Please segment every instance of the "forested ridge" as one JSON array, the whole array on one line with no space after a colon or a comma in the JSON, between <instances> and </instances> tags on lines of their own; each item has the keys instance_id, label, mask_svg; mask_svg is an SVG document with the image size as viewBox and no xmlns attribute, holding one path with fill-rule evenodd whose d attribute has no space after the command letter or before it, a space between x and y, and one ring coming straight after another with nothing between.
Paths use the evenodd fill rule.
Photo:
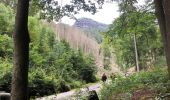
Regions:
<instances>
[{"instance_id":1,"label":"forested ridge","mask_svg":"<svg viewBox=\"0 0 170 100\"><path fill-rule=\"evenodd\" d=\"M101 23L100 23L89 18L78 18L80 19L76 19L76 21L73 26L78 28L84 31L85 34L89 37L93 39L99 43L99 45L102 41L102 37L101 33L106 31L107 30L109 25L108 25Z\"/></svg>"}]
</instances>

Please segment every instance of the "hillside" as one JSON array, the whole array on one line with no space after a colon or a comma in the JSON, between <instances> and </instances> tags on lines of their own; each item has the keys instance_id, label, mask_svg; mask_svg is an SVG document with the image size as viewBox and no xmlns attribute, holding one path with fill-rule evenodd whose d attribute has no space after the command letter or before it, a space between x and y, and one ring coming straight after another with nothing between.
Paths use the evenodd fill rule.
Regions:
<instances>
[{"instance_id":1,"label":"hillside","mask_svg":"<svg viewBox=\"0 0 170 100\"><path fill-rule=\"evenodd\" d=\"M81 30L75 27L67 25L62 23L57 23L59 24L52 23L51 25L53 26L54 30L56 33L58 40L63 39L65 39L68 43L69 41L70 46L73 48L79 50L77 49L81 49L84 52L90 54L91 54L95 57L97 65L100 66L98 65L102 65L102 57L99 53L100 45L94 40L86 36L84 32Z\"/></svg>"},{"instance_id":2,"label":"hillside","mask_svg":"<svg viewBox=\"0 0 170 100\"><path fill-rule=\"evenodd\" d=\"M79 28L72 26L70 26L66 24L61 23L55 24L56 23L51 23L51 25L53 28L57 36L56 36L58 40L63 39L65 39L68 43L69 41L70 46L75 49L80 49L85 53L92 54L92 56L94 56L96 64L98 67L98 73L100 76L102 72L103 73L104 70L102 66L103 66L103 54L102 54L100 45L97 41L93 39L88 37L84 31ZM112 66L115 66L113 67L111 72L119 72L119 69L116 67L115 63L112 63Z\"/></svg>"},{"instance_id":3,"label":"hillside","mask_svg":"<svg viewBox=\"0 0 170 100\"><path fill-rule=\"evenodd\" d=\"M101 23L98 22L88 18L79 18L81 19L77 19L73 26L78 28L84 31L87 36L94 39L99 43L103 42L102 41L102 37L100 33L106 31L108 29L108 25Z\"/></svg>"}]
</instances>

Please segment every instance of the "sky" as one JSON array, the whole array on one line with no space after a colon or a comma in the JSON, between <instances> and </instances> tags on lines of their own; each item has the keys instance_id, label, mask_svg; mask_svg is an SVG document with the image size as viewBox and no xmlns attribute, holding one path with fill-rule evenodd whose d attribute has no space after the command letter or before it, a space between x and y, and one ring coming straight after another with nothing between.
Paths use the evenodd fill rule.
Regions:
<instances>
[{"instance_id":1,"label":"sky","mask_svg":"<svg viewBox=\"0 0 170 100\"><path fill-rule=\"evenodd\" d=\"M90 14L92 13L82 11L78 14L74 16L77 18L82 18L80 17L90 18L96 21L106 24L112 24L112 22L113 22L115 18L119 17L120 13L119 15L118 6L119 5L115 2L111 2L113 3L106 3L104 4L102 9L98 9L98 12L94 15ZM68 17L63 17L61 21L62 22L66 24L73 25L75 21L76 20L71 19ZM69 3L70 0L58 0L60 4L64 5L65 4ZM141 5L143 5L145 0L138 0L138 4Z\"/></svg>"},{"instance_id":2,"label":"sky","mask_svg":"<svg viewBox=\"0 0 170 100\"><path fill-rule=\"evenodd\" d=\"M97 13L94 15L90 14L92 13L82 11L78 14L74 16L77 18L82 18L80 17L90 18L96 21L106 24L111 24L115 18L117 18L119 16L118 7L117 3L113 2L114 3L106 3L104 4L102 9L99 9ZM61 22L65 23L66 24L73 25L75 21L76 20L71 19L67 17L63 17Z\"/></svg>"}]
</instances>

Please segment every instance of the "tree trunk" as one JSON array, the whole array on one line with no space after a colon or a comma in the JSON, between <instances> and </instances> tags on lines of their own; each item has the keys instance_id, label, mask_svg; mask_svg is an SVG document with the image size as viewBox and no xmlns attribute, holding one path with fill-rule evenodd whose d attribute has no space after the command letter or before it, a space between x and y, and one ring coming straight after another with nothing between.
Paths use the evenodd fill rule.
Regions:
<instances>
[{"instance_id":1,"label":"tree trunk","mask_svg":"<svg viewBox=\"0 0 170 100\"><path fill-rule=\"evenodd\" d=\"M136 40L136 34L134 34L134 41L135 53L136 65L136 71L139 72L140 68L139 70L139 66L138 53Z\"/></svg>"},{"instance_id":2,"label":"tree trunk","mask_svg":"<svg viewBox=\"0 0 170 100\"><path fill-rule=\"evenodd\" d=\"M18 0L17 8L17 12L15 22L15 31L13 35L14 41L14 64L13 68L12 85L11 96L11 100L28 100L28 87L27 89L28 81L28 74L29 56L29 43L30 39L29 37L27 24L28 22L28 16L29 0Z\"/></svg>"},{"instance_id":3,"label":"tree trunk","mask_svg":"<svg viewBox=\"0 0 170 100\"><path fill-rule=\"evenodd\" d=\"M170 80L170 0L154 0L155 6L156 15L158 19L158 21L160 28L161 33L164 45L166 58L168 68L169 78Z\"/></svg>"}]
</instances>

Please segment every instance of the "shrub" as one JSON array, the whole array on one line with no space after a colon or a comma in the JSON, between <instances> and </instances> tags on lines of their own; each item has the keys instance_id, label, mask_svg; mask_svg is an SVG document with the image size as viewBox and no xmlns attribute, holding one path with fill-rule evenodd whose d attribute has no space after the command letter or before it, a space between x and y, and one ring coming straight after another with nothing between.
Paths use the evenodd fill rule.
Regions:
<instances>
[{"instance_id":1,"label":"shrub","mask_svg":"<svg viewBox=\"0 0 170 100\"><path fill-rule=\"evenodd\" d=\"M12 74L11 70L12 68L12 60L5 58L1 58L0 56L0 70L1 68L0 73L0 91L3 91L10 92L11 84L11 80L12 76L11 78Z\"/></svg>"},{"instance_id":2,"label":"shrub","mask_svg":"<svg viewBox=\"0 0 170 100\"><path fill-rule=\"evenodd\" d=\"M46 74L44 70L40 68L36 68L38 69L31 70L29 74L29 95L32 96L41 96L53 94L55 93L55 90L56 86L53 80L47 75Z\"/></svg>"},{"instance_id":3,"label":"shrub","mask_svg":"<svg viewBox=\"0 0 170 100\"><path fill-rule=\"evenodd\" d=\"M13 29L14 23L14 14L13 10L9 7L5 6L4 4L0 3L0 27L1 25L0 30L0 31L1 36L3 34L7 34L11 36L12 34L12 32L14 28Z\"/></svg>"},{"instance_id":4,"label":"shrub","mask_svg":"<svg viewBox=\"0 0 170 100\"><path fill-rule=\"evenodd\" d=\"M121 97L123 97L123 95L127 95L128 93L130 99L132 95L135 91L139 90L148 89L147 91L153 91L157 94L165 93L169 91L168 89L168 85L166 85L168 82L168 77L167 70L165 69L155 69L151 71L145 71L137 73L125 78L126 77L119 77L110 84L105 85L102 89L101 92L101 97L100 95L101 100L109 100L115 97L117 97L117 99L115 100L120 100L119 96L116 95L122 95ZM126 97L128 96L124 96Z\"/></svg>"}]
</instances>

